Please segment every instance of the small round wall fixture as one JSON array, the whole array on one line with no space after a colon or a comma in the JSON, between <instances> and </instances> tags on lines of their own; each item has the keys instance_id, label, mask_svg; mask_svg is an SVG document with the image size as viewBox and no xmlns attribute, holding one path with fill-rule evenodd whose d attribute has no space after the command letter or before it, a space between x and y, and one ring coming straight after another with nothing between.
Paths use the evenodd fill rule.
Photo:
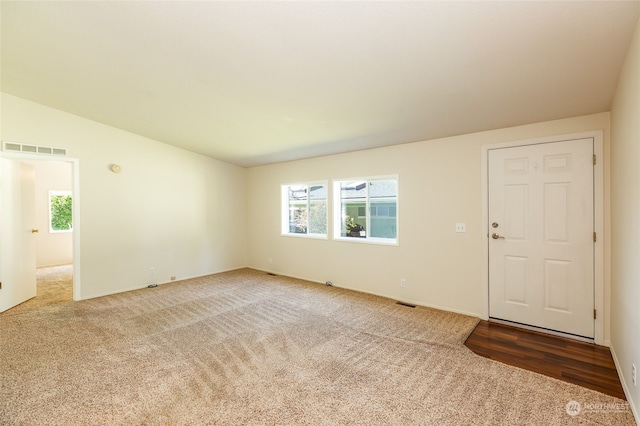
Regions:
<instances>
[{"instance_id":1,"label":"small round wall fixture","mask_svg":"<svg viewBox=\"0 0 640 426\"><path fill-rule=\"evenodd\" d=\"M121 171L121 166L117 164L113 164L110 166L110 170L115 173L120 173Z\"/></svg>"}]
</instances>

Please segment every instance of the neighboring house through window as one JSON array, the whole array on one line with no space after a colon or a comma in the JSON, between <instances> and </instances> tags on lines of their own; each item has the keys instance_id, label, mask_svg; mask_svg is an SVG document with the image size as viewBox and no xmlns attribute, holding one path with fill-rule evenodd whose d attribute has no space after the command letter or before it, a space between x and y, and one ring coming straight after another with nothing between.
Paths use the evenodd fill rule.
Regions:
<instances>
[{"instance_id":1,"label":"neighboring house through window","mask_svg":"<svg viewBox=\"0 0 640 426\"><path fill-rule=\"evenodd\" d=\"M334 181L333 191L334 203L334 239L358 239L363 241L396 244L398 236L397 230L398 226L397 210L398 200L398 180L396 175L391 177L381 177Z\"/></svg>"},{"instance_id":2,"label":"neighboring house through window","mask_svg":"<svg viewBox=\"0 0 640 426\"><path fill-rule=\"evenodd\" d=\"M325 181L324 183L308 183L285 185L282 186L282 235L288 235L309 236L327 238L327 223L328 219L327 208L327 190L328 186Z\"/></svg>"}]
</instances>

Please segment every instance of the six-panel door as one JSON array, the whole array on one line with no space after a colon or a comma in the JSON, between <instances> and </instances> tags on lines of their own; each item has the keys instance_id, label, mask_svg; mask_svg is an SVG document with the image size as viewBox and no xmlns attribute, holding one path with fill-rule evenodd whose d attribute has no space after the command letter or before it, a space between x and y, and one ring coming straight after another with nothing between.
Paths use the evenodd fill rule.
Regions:
<instances>
[{"instance_id":1,"label":"six-panel door","mask_svg":"<svg viewBox=\"0 0 640 426\"><path fill-rule=\"evenodd\" d=\"M489 271L490 317L563 332L590 338L594 337L594 242L593 139L584 139L490 150L488 154L489 168Z\"/></svg>"}]
</instances>

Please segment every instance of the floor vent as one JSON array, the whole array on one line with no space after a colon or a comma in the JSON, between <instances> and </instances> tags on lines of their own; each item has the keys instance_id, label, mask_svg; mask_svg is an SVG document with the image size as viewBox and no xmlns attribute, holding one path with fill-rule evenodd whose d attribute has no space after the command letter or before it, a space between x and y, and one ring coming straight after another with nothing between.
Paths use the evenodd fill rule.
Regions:
<instances>
[{"instance_id":1,"label":"floor vent","mask_svg":"<svg viewBox=\"0 0 640 426\"><path fill-rule=\"evenodd\" d=\"M16 143L12 142L3 142L3 151L12 152L21 152L35 154L63 156L67 155L66 149L62 148L43 146Z\"/></svg>"},{"instance_id":2,"label":"floor vent","mask_svg":"<svg viewBox=\"0 0 640 426\"><path fill-rule=\"evenodd\" d=\"M415 305L404 302L397 301L396 304L411 308L414 308L418 305Z\"/></svg>"}]
</instances>

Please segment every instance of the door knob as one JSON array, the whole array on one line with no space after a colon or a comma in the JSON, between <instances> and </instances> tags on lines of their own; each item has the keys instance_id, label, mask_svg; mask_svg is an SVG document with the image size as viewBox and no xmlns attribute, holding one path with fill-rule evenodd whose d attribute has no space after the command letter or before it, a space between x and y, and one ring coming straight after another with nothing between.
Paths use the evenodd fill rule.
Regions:
<instances>
[{"instance_id":1,"label":"door knob","mask_svg":"<svg viewBox=\"0 0 640 426\"><path fill-rule=\"evenodd\" d=\"M505 237L498 235L500 234L494 233L490 236L494 239L505 239Z\"/></svg>"},{"instance_id":2,"label":"door knob","mask_svg":"<svg viewBox=\"0 0 640 426\"><path fill-rule=\"evenodd\" d=\"M31 229L31 233L38 233L39 231L39 229L33 228Z\"/></svg>"}]
</instances>

